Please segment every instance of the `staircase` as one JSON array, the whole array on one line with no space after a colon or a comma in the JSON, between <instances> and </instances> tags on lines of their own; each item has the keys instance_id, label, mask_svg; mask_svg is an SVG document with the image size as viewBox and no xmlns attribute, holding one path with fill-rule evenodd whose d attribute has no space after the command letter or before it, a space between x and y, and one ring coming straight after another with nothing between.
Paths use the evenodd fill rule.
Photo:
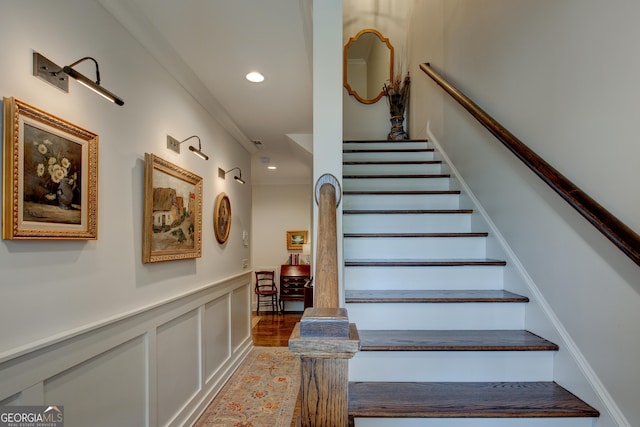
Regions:
<instances>
[{"instance_id":1,"label":"staircase","mask_svg":"<svg viewBox=\"0 0 640 427\"><path fill-rule=\"evenodd\" d=\"M509 292L503 280L504 260L486 258L486 231L473 229L472 210L459 208L461 193L450 188L451 179L428 141L389 142L385 141L344 141L343 195L344 269L345 300L351 322L356 323L361 337L361 350L349 364L349 424L357 426L468 427L472 426L547 427L588 427L600 413L553 381L554 353L559 346L524 329L527 297Z\"/></svg>"}]
</instances>

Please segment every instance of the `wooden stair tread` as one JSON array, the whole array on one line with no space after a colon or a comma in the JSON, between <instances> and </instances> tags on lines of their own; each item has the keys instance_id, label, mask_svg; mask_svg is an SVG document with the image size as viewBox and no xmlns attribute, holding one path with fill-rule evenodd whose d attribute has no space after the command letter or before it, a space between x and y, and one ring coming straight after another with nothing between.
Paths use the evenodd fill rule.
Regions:
<instances>
[{"instance_id":1,"label":"wooden stair tread","mask_svg":"<svg viewBox=\"0 0 640 427\"><path fill-rule=\"evenodd\" d=\"M434 232L430 233L345 233L342 237L355 238L386 238L384 237L393 238L426 238L449 237L453 238L460 237L487 237L489 233L483 232L439 232L437 233Z\"/></svg>"},{"instance_id":2,"label":"wooden stair tread","mask_svg":"<svg viewBox=\"0 0 640 427\"><path fill-rule=\"evenodd\" d=\"M392 149L382 149L384 148L370 149L363 148L359 149L343 149L343 153L411 153L432 152L436 151L432 148L414 148Z\"/></svg>"},{"instance_id":3,"label":"wooden stair tread","mask_svg":"<svg viewBox=\"0 0 640 427\"><path fill-rule=\"evenodd\" d=\"M429 140L427 139L409 139L407 140L398 141L382 140L343 140L343 143L388 143L386 144L391 143L391 144L396 143L418 143L429 142Z\"/></svg>"},{"instance_id":4,"label":"wooden stair tread","mask_svg":"<svg viewBox=\"0 0 640 427\"><path fill-rule=\"evenodd\" d=\"M344 265L348 267L429 267L446 267L469 266L506 266L506 261L490 259L401 259L393 260L358 259L354 260L345 260Z\"/></svg>"},{"instance_id":5,"label":"wooden stair tread","mask_svg":"<svg viewBox=\"0 0 640 427\"><path fill-rule=\"evenodd\" d=\"M369 174L365 175L343 175L343 179L376 179L380 178L385 179L430 179L446 178L450 178L450 174Z\"/></svg>"},{"instance_id":6,"label":"wooden stair tread","mask_svg":"<svg viewBox=\"0 0 640 427\"><path fill-rule=\"evenodd\" d=\"M555 417L598 417L599 412L554 382L451 382L447 383L387 382L349 382L348 401L349 417L398 418L534 418Z\"/></svg>"},{"instance_id":7,"label":"wooden stair tread","mask_svg":"<svg viewBox=\"0 0 640 427\"><path fill-rule=\"evenodd\" d=\"M528 302L529 298L504 290L347 290L345 293L345 301L348 303L455 303L466 302L470 303L481 302L491 303L495 302L516 303Z\"/></svg>"},{"instance_id":8,"label":"wooden stair tread","mask_svg":"<svg viewBox=\"0 0 640 427\"><path fill-rule=\"evenodd\" d=\"M351 190L343 191L343 195L459 195L461 194L460 190L356 190L358 191Z\"/></svg>"},{"instance_id":9,"label":"wooden stair tread","mask_svg":"<svg viewBox=\"0 0 640 427\"><path fill-rule=\"evenodd\" d=\"M343 165L425 165L442 164L442 160L417 160L399 161L401 160L393 161L372 161L343 161Z\"/></svg>"},{"instance_id":10,"label":"wooden stair tread","mask_svg":"<svg viewBox=\"0 0 640 427\"><path fill-rule=\"evenodd\" d=\"M557 345L526 330L359 330L361 345L361 351L558 351Z\"/></svg>"},{"instance_id":11,"label":"wooden stair tread","mask_svg":"<svg viewBox=\"0 0 640 427\"><path fill-rule=\"evenodd\" d=\"M441 209L437 210L431 209L411 209L397 210L361 209L356 210L343 210L343 214L353 215L368 214L426 214L424 215L433 214L472 214L474 210L470 209Z\"/></svg>"}]
</instances>

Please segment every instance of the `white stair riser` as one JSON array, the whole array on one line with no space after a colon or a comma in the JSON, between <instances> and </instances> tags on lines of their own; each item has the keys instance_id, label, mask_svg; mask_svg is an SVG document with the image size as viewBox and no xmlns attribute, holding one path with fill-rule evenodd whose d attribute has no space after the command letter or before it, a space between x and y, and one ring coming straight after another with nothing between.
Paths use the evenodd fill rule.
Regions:
<instances>
[{"instance_id":1,"label":"white stair riser","mask_svg":"<svg viewBox=\"0 0 640 427\"><path fill-rule=\"evenodd\" d=\"M380 149L389 150L412 149L421 149L430 148L428 141L422 141L418 142L359 142L355 143L351 142L346 142L342 145L344 150L372 150Z\"/></svg>"},{"instance_id":2,"label":"white stair riser","mask_svg":"<svg viewBox=\"0 0 640 427\"><path fill-rule=\"evenodd\" d=\"M435 156L433 151L422 151L418 152L347 152L343 153L343 161L392 161L435 160Z\"/></svg>"},{"instance_id":3,"label":"white stair riser","mask_svg":"<svg viewBox=\"0 0 640 427\"><path fill-rule=\"evenodd\" d=\"M351 179L346 177L343 181L343 187L344 191L362 191L366 190L373 191L377 190L380 191L427 190L449 190L450 182L450 178L361 178Z\"/></svg>"},{"instance_id":4,"label":"white stair riser","mask_svg":"<svg viewBox=\"0 0 640 427\"><path fill-rule=\"evenodd\" d=\"M473 381L485 382L516 381L552 381L554 352L550 351L423 351L397 352L359 351L349 364L349 381L358 381L448 382Z\"/></svg>"},{"instance_id":5,"label":"white stair riser","mask_svg":"<svg viewBox=\"0 0 640 427\"><path fill-rule=\"evenodd\" d=\"M394 209L399 210L421 209L425 210L444 209L458 209L460 196L457 194L435 194L413 195L402 195L398 194L392 195L367 194L363 195L349 195L344 196L343 209Z\"/></svg>"},{"instance_id":6,"label":"white stair riser","mask_svg":"<svg viewBox=\"0 0 640 427\"><path fill-rule=\"evenodd\" d=\"M502 289L503 279L503 268L498 266L468 266L464 267L430 267L426 268L414 267L344 267L344 278L345 288L351 290L383 290L387 289L406 290L438 290L442 289L457 290L481 290Z\"/></svg>"},{"instance_id":7,"label":"white stair riser","mask_svg":"<svg viewBox=\"0 0 640 427\"><path fill-rule=\"evenodd\" d=\"M594 422L592 418L422 418L418 419L414 418L355 418L355 427L594 427Z\"/></svg>"},{"instance_id":8,"label":"white stair riser","mask_svg":"<svg viewBox=\"0 0 640 427\"><path fill-rule=\"evenodd\" d=\"M356 165L343 165L343 175L357 175L380 174L437 174L441 173L442 168L441 164L360 164Z\"/></svg>"},{"instance_id":9,"label":"white stair riser","mask_svg":"<svg viewBox=\"0 0 640 427\"><path fill-rule=\"evenodd\" d=\"M391 259L461 259L484 258L486 253L486 238L482 237L434 237L422 238L416 237L408 238L393 238L379 237L355 238L344 237L344 258L352 258L356 256L359 258L380 260Z\"/></svg>"},{"instance_id":10,"label":"white stair riser","mask_svg":"<svg viewBox=\"0 0 640 427\"><path fill-rule=\"evenodd\" d=\"M368 233L376 232L383 233L410 233L453 232L469 232L471 229L471 214L352 214L343 215L343 229L344 233Z\"/></svg>"},{"instance_id":11,"label":"white stair riser","mask_svg":"<svg viewBox=\"0 0 640 427\"><path fill-rule=\"evenodd\" d=\"M524 303L367 303L347 303L346 307L348 311L350 321L356 324L359 329L400 330L419 330L423 329L446 330L518 329L524 329Z\"/></svg>"}]
</instances>

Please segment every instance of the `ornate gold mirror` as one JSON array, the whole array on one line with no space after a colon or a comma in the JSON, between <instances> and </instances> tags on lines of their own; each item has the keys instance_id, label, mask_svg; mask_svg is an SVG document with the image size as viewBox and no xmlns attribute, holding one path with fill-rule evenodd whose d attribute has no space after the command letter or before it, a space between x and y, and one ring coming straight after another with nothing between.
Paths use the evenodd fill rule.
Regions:
<instances>
[{"instance_id":1,"label":"ornate gold mirror","mask_svg":"<svg viewBox=\"0 0 640 427\"><path fill-rule=\"evenodd\" d=\"M344 86L350 95L354 96L360 103L369 104L377 102L383 95L383 86L385 82L393 80L393 72L394 50L388 39L375 29L363 29L348 41L344 48L343 60Z\"/></svg>"}]
</instances>

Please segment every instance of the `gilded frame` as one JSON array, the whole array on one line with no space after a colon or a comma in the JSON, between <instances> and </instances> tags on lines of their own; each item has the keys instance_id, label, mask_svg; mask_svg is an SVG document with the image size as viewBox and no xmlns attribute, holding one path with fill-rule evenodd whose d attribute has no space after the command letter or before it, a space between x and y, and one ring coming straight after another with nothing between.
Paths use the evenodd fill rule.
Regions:
<instances>
[{"instance_id":1,"label":"gilded frame","mask_svg":"<svg viewBox=\"0 0 640 427\"><path fill-rule=\"evenodd\" d=\"M362 37L368 34L373 34L389 49L389 77L388 82L394 82L394 48L389 39L383 36L378 30L371 28L365 28L357 33L355 36L349 38L343 49L343 85L349 95L353 96L358 102L365 104L373 104L378 102L384 95L384 91L383 87L380 87L380 91L374 96L370 98L363 97L362 95L349 84L348 69L349 71L349 48Z\"/></svg>"},{"instance_id":2,"label":"gilded frame","mask_svg":"<svg viewBox=\"0 0 640 427\"><path fill-rule=\"evenodd\" d=\"M94 133L12 97L3 97L3 159L2 238L6 240L95 240L98 236L98 135Z\"/></svg>"},{"instance_id":3,"label":"gilded frame","mask_svg":"<svg viewBox=\"0 0 640 427\"><path fill-rule=\"evenodd\" d=\"M147 263L196 258L201 257L202 245L202 203L203 181L201 177L153 154L145 152L143 234L142 262Z\"/></svg>"},{"instance_id":4,"label":"gilded frame","mask_svg":"<svg viewBox=\"0 0 640 427\"><path fill-rule=\"evenodd\" d=\"M213 215L213 226L216 239L220 244L224 244L227 240L229 236L231 227L232 215L230 200L226 193L222 192L217 195Z\"/></svg>"},{"instance_id":5,"label":"gilded frame","mask_svg":"<svg viewBox=\"0 0 640 427\"><path fill-rule=\"evenodd\" d=\"M286 236L287 250L303 250L303 244L308 243L309 239L308 238L308 230L297 230L295 231L287 231Z\"/></svg>"}]
</instances>

